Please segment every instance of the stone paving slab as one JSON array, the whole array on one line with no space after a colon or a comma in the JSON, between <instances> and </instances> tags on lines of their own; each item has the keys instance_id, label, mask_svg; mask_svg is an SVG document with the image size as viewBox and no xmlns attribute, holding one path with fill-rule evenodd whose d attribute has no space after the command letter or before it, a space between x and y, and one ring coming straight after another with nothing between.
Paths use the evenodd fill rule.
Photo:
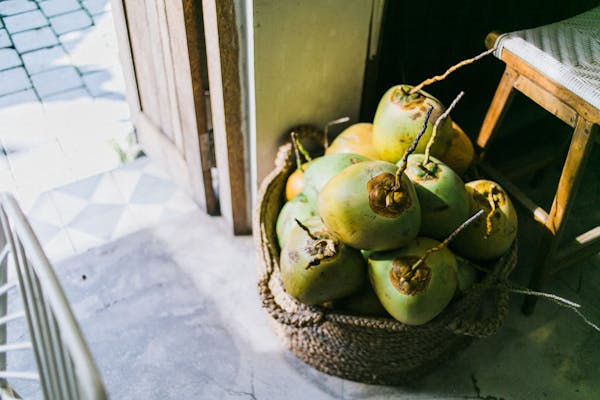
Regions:
<instances>
[{"instance_id":1,"label":"stone paving slab","mask_svg":"<svg viewBox=\"0 0 600 400\"><path fill-rule=\"evenodd\" d=\"M82 4L90 14L94 15L98 15L110 11L110 7L107 1L105 0L83 0Z\"/></svg>"},{"instance_id":2,"label":"stone paving slab","mask_svg":"<svg viewBox=\"0 0 600 400\"><path fill-rule=\"evenodd\" d=\"M83 86L83 83L79 74L73 66L68 66L39 73L31 76L33 84L39 96L43 98L49 95L55 94L63 91Z\"/></svg>"},{"instance_id":3,"label":"stone paving slab","mask_svg":"<svg viewBox=\"0 0 600 400\"><path fill-rule=\"evenodd\" d=\"M18 68L7 69L9 70L0 71L0 95L8 94L20 91L31 87L31 83L24 68L22 67L16 67Z\"/></svg>"},{"instance_id":4,"label":"stone paving slab","mask_svg":"<svg viewBox=\"0 0 600 400\"><path fill-rule=\"evenodd\" d=\"M0 109L21 104L22 103L34 103L38 101L37 97L33 89L28 89L13 93L8 95L0 96Z\"/></svg>"},{"instance_id":5,"label":"stone paving slab","mask_svg":"<svg viewBox=\"0 0 600 400\"><path fill-rule=\"evenodd\" d=\"M45 48L29 52L23 55L22 57L26 70L32 75L41 72L59 67L69 66L71 62L70 58L62 47L57 45L49 48Z\"/></svg>"},{"instance_id":6,"label":"stone paving slab","mask_svg":"<svg viewBox=\"0 0 600 400\"><path fill-rule=\"evenodd\" d=\"M74 12L57 16L50 18L50 22L55 32L59 35L69 32L78 30L92 25L92 20L88 14L82 10L79 10Z\"/></svg>"},{"instance_id":7,"label":"stone paving slab","mask_svg":"<svg viewBox=\"0 0 600 400\"><path fill-rule=\"evenodd\" d=\"M4 23L8 32L12 34L42 27L47 26L49 22L40 10L34 10L28 12L14 15L3 18Z\"/></svg>"},{"instance_id":8,"label":"stone paving slab","mask_svg":"<svg viewBox=\"0 0 600 400\"><path fill-rule=\"evenodd\" d=\"M1 28L3 29L0 29L0 48L9 47L13 46L12 45L12 41L11 43L10 37L6 29Z\"/></svg>"},{"instance_id":9,"label":"stone paving slab","mask_svg":"<svg viewBox=\"0 0 600 400\"><path fill-rule=\"evenodd\" d=\"M59 41L50 27L43 27L43 28L31 30L15 34L11 36L13 42L16 49L21 53L51 46L58 44Z\"/></svg>"},{"instance_id":10,"label":"stone paving slab","mask_svg":"<svg viewBox=\"0 0 600 400\"><path fill-rule=\"evenodd\" d=\"M0 71L8 69L22 65L21 59L18 54L14 49L10 48L4 48L0 50Z\"/></svg>"},{"instance_id":11,"label":"stone paving slab","mask_svg":"<svg viewBox=\"0 0 600 400\"><path fill-rule=\"evenodd\" d=\"M0 2L0 16L5 17L3 16L8 16L21 13L28 11L35 10L37 6L36 2L31 0L8 0Z\"/></svg>"},{"instance_id":12,"label":"stone paving slab","mask_svg":"<svg viewBox=\"0 0 600 400\"><path fill-rule=\"evenodd\" d=\"M47 17L50 17L70 12L81 9L81 4L76 0L48 0L39 2L39 6Z\"/></svg>"},{"instance_id":13,"label":"stone paving slab","mask_svg":"<svg viewBox=\"0 0 600 400\"><path fill-rule=\"evenodd\" d=\"M62 92L47 96L44 99L46 102L67 101L87 98L91 96L85 88L77 88L72 90L62 91Z\"/></svg>"}]
</instances>

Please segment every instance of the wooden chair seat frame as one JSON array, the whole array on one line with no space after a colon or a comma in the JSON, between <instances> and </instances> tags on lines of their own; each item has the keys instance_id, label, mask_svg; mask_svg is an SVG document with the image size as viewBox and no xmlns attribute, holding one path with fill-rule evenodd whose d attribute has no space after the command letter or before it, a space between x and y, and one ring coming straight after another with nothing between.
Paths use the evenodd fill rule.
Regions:
<instances>
[{"instance_id":1,"label":"wooden chair seat frame","mask_svg":"<svg viewBox=\"0 0 600 400\"><path fill-rule=\"evenodd\" d=\"M530 288L537 291L541 288L546 275L578 262L600 251L600 225L578 236L571 242L559 247L560 240L573 205L573 200L594 143L597 138L600 121L600 111L563 86L549 79L509 50L502 49L501 59L507 65L484 120L476 142L479 152L479 159L482 170L506 189L518 203L528 211L531 217L543 227L542 239L530 281ZM497 132L503 117L506 113L515 94L517 90L560 119L574 129L568 152L562 170L555 195L549 212L536 204L516 186L499 174L483 160L492 138ZM536 298L528 295L523 306L523 313L530 314L534 310ZM495 42L487 38L486 43Z\"/></svg>"}]
</instances>

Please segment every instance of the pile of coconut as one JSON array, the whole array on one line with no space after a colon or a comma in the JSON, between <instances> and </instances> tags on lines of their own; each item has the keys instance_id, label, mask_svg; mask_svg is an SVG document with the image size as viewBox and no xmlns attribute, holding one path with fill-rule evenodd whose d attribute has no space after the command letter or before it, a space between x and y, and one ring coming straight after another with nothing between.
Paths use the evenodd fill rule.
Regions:
<instances>
[{"instance_id":1,"label":"pile of coconut","mask_svg":"<svg viewBox=\"0 0 600 400\"><path fill-rule=\"evenodd\" d=\"M280 249L280 276L289 295L306 304L334 308L359 315L374 316L388 315L408 325L423 324L435 318L454 298L463 294L480 278L477 265L496 259L508 251L517 234L517 215L507 194L496 182L488 180L463 181L464 175L473 164L474 152L470 139L450 116L450 112L464 93L459 94L448 108L419 86L398 85L389 89L382 97L372 123L359 123L346 128L329 146L325 140L323 155L312 158L294 135L293 139L298 161L297 170L289 177L286 187L286 201L278 216L276 231Z\"/></svg>"}]
</instances>

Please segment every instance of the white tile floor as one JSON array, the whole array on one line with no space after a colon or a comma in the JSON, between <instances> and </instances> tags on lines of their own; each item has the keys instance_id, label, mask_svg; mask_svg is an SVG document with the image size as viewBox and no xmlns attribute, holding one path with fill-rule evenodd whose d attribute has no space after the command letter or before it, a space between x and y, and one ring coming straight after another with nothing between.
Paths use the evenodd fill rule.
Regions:
<instances>
[{"instance_id":1,"label":"white tile floor","mask_svg":"<svg viewBox=\"0 0 600 400\"><path fill-rule=\"evenodd\" d=\"M41 194L27 211L28 218L32 226L50 259L56 260L73 255L125 235L143 227L154 225L176 216L196 210L197 206L188 195L181 191L161 169L144 157L120 168L86 178Z\"/></svg>"}]
</instances>

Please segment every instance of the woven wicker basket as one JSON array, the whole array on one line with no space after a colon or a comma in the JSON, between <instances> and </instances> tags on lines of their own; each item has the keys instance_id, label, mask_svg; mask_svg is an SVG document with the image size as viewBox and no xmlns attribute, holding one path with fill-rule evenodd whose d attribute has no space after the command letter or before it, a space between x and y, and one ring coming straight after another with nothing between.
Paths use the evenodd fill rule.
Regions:
<instances>
[{"instance_id":1,"label":"woven wicker basket","mask_svg":"<svg viewBox=\"0 0 600 400\"><path fill-rule=\"evenodd\" d=\"M382 384L399 384L418 378L467 346L474 337L485 337L495 333L507 315L509 294L506 288L506 281L516 262L516 244L492 266L492 270L463 296L449 305L438 317L428 323L418 326L408 326L390 318L379 318L350 315L299 303L285 292L279 274L279 251L275 231L275 223L282 204L285 184L294 164L291 145L287 144L279 149L274 169L262 184L254 215L253 228L259 256L259 278L258 285L263 307L267 310L273 320L276 333L290 350L301 360L323 372L359 382ZM494 306L484 314L488 316L482 320L483 305L486 301Z\"/></svg>"}]
</instances>

